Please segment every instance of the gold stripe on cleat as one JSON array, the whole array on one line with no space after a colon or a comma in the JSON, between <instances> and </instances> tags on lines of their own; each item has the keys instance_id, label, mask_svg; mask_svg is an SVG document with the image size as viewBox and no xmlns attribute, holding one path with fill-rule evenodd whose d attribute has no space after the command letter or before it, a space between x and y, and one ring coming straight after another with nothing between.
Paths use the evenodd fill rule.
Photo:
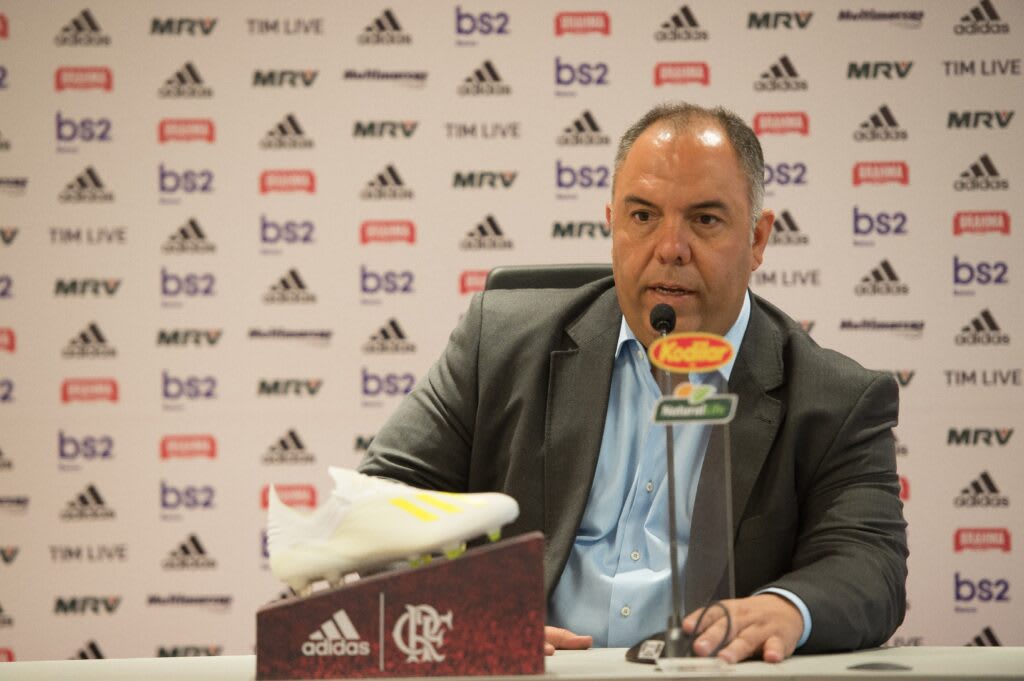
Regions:
<instances>
[{"instance_id":1,"label":"gold stripe on cleat","mask_svg":"<svg viewBox=\"0 0 1024 681\"><path fill-rule=\"evenodd\" d=\"M415 494L415 498L439 510L449 513L458 513L462 512L462 508L442 500L433 494L427 493Z\"/></svg>"},{"instance_id":2,"label":"gold stripe on cleat","mask_svg":"<svg viewBox=\"0 0 1024 681\"><path fill-rule=\"evenodd\" d=\"M498 542L501 538L501 529L499 529L488 531L487 535L489 540L492 542Z\"/></svg>"},{"instance_id":3,"label":"gold stripe on cleat","mask_svg":"<svg viewBox=\"0 0 1024 681\"><path fill-rule=\"evenodd\" d=\"M431 494L448 498L459 503L475 506L481 506L486 505L486 502L479 499L476 499L469 495L449 492L435 491L430 493Z\"/></svg>"},{"instance_id":4,"label":"gold stripe on cleat","mask_svg":"<svg viewBox=\"0 0 1024 681\"><path fill-rule=\"evenodd\" d=\"M403 510L421 520L428 522L438 520L438 516L423 509L406 499L400 498L389 499L391 504Z\"/></svg>"}]
</instances>

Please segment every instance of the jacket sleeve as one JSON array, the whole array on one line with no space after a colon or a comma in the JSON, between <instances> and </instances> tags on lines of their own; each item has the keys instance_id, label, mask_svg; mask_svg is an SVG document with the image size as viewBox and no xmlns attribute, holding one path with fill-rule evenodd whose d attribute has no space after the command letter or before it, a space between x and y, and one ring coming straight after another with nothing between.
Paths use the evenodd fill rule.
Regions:
<instances>
[{"instance_id":1,"label":"jacket sleeve","mask_svg":"<svg viewBox=\"0 0 1024 681\"><path fill-rule=\"evenodd\" d=\"M896 425L898 410L898 388L891 377L875 373L843 421L825 454L818 461L800 507L800 526L790 572L766 586L782 587L799 596L810 609L812 624L811 634L800 653L830 652L878 646L885 642L902 622L906 609L907 543L896 469L892 427Z\"/></svg>"},{"instance_id":2,"label":"jacket sleeve","mask_svg":"<svg viewBox=\"0 0 1024 681\"><path fill-rule=\"evenodd\" d=\"M451 335L443 354L400 404L374 438L358 470L365 474L388 478L421 488L457 492L467 491L469 468L479 396L478 377L478 358L482 317L482 294L475 294L467 312Z\"/></svg>"}]
</instances>

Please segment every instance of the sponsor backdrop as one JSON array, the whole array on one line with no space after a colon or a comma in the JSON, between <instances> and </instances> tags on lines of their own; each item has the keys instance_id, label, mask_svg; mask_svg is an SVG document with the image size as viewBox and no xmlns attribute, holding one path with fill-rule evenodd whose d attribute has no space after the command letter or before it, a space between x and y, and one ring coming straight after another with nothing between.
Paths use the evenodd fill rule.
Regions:
<instances>
[{"instance_id":1,"label":"sponsor backdrop","mask_svg":"<svg viewBox=\"0 0 1024 681\"><path fill-rule=\"evenodd\" d=\"M326 465L356 466L375 431L433 360L490 267L510 263L608 262L610 241L602 207L609 196L614 142L628 123L657 101L675 99L730 106L755 126L766 151L767 204L778 214L772 243L751 287L802 320L813 338L897 377L903 398L897 450L910 533L910 612L892 644L1024 644L1020 607L1024 562L1013 558L1023 531L1022 394L1021 231L1024 157L1021 129L1024 4L1008 0L876 3L562 2L359 3L0 2L0 660L251 653L256 608L283 593L266 568L263 540L267 484L279 483L289 503L310 508L330 493ZM367 625L353 620L339 625L352 642Z\"/></svg>"}]
</instances>

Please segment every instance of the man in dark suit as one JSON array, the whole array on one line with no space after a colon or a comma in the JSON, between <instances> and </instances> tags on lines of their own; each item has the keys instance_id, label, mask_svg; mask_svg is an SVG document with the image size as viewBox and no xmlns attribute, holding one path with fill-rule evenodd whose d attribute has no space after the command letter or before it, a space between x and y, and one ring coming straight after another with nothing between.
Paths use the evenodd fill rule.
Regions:
<instances>
[{"instance_id":1,"label":"man in dark suit","mask_svg":"<svg viewBox=\"0 0 1024 681\"><path fill-rule=\"evenodd\" d=\"M518 499L522 511L510 532L545 531L545 580L549 602L548 648L589 646L592 637L600 645L629 644L663 628L669 594L664 515L664 436L651 424L649 407L658 392L643 350L657 337L648 319L654 305L667 302L676 312L676 331L705 331L728 337L738 346L737 357L710 381L740 398L732 430L734 527L730 528L736 555L736 599L724 601L733 619L728 644L718 655L732 662L757 654L776 662L793 653L852 649L882 644L902 621L905 609L906 543L891 431L897 420L898 396L894 380L816 345L793 320L747 290L750 273L760 265L773 222L772 211L763 210L763 161L756 135L732 113L685 105L655 107L623 136L616 161L612 201L607 207L614 277L573 290L493 291L475 297L440 359L376 436L360 470L422 487L458 491L500 490ZM682 481L680 538L684 555L685 630L692 631L701 606L726 593L721 504L721 428L677 427L677 478ZM712 608L695 640L695 652L707 655L725 632L725 617Z\"/></svg>"}]
</instances>

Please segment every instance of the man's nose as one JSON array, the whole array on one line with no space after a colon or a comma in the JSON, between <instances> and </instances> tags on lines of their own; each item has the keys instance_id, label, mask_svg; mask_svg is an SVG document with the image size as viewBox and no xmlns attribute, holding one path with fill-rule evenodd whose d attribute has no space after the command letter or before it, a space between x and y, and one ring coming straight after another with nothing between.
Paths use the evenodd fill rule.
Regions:
<instances>
[{"instance_id":1,"label":"man's nose","mask_svg":"<svg viewBox=\"0 0 1024 681\"><path fill-rule=\"evenodd\" d=\"M661 224L656 235L657 242L656 247L656 256L662 264L685 265L689 263L692 257L691 246L692 232L686 224L680 219L666 219Z\"/></svg>"}]
</instances>

